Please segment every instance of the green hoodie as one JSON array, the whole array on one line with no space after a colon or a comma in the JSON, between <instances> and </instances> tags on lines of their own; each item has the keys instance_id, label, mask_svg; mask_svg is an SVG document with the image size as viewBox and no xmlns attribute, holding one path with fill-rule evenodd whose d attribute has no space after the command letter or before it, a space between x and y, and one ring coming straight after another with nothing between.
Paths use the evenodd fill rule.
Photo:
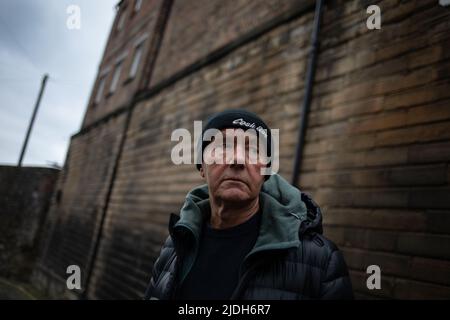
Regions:
<instances>
[{"instance_id":1,"label":"green hoodie","mask_svg":"<svg viewBox=\"0 0 450 320\"><path fill-rule=\"evenodd\" d=\"M301 195L299 190L291 185L283 178L279 174L274 174L263 185L260 195L260 204L262 211L261 223L258 237L253 248L247 255L244 260L243 266L248 258L258 252L269 250L287 249L293 247L298 247L300 243L298 231L301 222L306 219L307 211L305 203L301 199ZM209 199L208 186L204 184L193 189L187 194L185 203L180 211L180 218L177 223L173 226L173 230L186 229L191 233L195 240L194 248L187 253L182 266L180 277L180 283L182 283L192 267L197 254L198 244L203 223L206 218L206 213L209 212Z\"/></svg>"}]
</instances>

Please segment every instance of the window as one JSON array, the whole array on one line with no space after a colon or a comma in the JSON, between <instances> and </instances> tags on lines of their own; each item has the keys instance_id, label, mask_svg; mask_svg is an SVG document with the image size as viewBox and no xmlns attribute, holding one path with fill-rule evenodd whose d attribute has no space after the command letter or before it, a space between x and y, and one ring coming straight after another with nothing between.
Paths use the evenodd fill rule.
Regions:
<instances>
[{"instance_id":1,"label":"window","mask_svg":"<svg viewBox=\"0 0 450 320\"><path fill-rule=\"evenodd\" d=\"M122 66L122 61L118 63L117 63L115 68L113 76L110 87L109 93L113 93L116 89L119 82Z\"/></svg>"},{"instance_id":2,"label":"window","mask_svg":"<svg viewBox=\"0 0 450 320\"><path fill-rule=\"evenodd\" d=\"M135 50L133 59L132 64L130 69L129 78L133 78L136 76L140 62L142 56L143 46L142 44L141 44L137 46Z\"/></svg>"},{"instance_id":3,"label":"window","mask_svg":"<svg viewBox=\"0 0 450 320\"><path fill-rule=\"evenodd\" d=\"M126 16L125 15L125 11L124 11L120 13L119 19L117 25L117 31L119 31L123 29L124 24Z\"/></svg>"},{"instance_id":4,"label":"window","mask_svg":"<svg viewBox=\"0 0 450 320\"><path fill-rule=\"evenodd\" d=\"M99 84L97 88L97 92L94 101L94 103L97 104L100 102L103 96L104 86L105 88L105 82L106 76L102 76L99 81Z\"/></svg>"},{"instance_id":5,"label":"window","mask_svg":"<svg viewBox=\"0 0 450 320\"><path fill-rule=\"evenodd\" d=\"M134 11L135 12L139 11L141 7L142 3L142 0L135 0Z\"/></svg>"}]
</instances>

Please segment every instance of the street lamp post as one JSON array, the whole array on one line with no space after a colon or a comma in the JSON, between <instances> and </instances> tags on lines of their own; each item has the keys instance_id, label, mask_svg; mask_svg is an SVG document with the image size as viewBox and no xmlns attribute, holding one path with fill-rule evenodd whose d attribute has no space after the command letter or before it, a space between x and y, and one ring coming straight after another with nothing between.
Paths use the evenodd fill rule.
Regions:
<instances>
[{"instance_id":1,"label":"street lamp post","mask_svg":"<svg viewBox=\"0 0 450 320\"><path fill-rule=\"evenodd\" d=\"M28 128L22 148L20 156L18 163L18 167L21 167L23 159L26 149L30 135L34 122L37 113L41 100L46 84L48 78L48 74L44 74L43 79L42 77L41 85L38 97L37 98L33 112Z\"/></svg>"}]
</instances>

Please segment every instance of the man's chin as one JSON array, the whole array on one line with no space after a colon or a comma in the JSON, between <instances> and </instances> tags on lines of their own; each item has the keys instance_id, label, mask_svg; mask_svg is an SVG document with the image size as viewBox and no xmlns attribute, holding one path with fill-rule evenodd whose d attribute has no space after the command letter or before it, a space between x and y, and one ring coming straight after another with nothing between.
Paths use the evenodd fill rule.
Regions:
<instances>
[{"instance_id":1,"label":"man's chin","mask_svg":"<svg viewBox=\"0 0 450 320\"><path fill-rule=\"evenodd\" d=\"M248 194L245 192L241 190L234 188L230 190L225 190L221 193L220 197L223 201L232 202L240 202L248 200L250 198Z\"/></svg>"}]
</instances>

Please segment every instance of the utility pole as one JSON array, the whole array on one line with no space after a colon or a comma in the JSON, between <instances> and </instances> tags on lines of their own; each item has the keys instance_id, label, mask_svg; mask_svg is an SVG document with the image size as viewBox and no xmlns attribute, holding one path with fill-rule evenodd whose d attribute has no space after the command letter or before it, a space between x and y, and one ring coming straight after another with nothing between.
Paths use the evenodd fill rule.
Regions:
<instances>
[{"instance_id":1,"label":"utility pole","mask_svg":"<svg viewBox=\"0 0 450 320\"><path fill-rule=\"evenodd\" d=\"M18 167L21 167L22 165L23 158L25 153L29 138L34 122L37 113L46 84L48 78L48 74L44 74L42 79L41 86L38 97L37 98L33 112L28 128L22 148L20 156L18 163Z\"/></svg>"}]
</instances>

